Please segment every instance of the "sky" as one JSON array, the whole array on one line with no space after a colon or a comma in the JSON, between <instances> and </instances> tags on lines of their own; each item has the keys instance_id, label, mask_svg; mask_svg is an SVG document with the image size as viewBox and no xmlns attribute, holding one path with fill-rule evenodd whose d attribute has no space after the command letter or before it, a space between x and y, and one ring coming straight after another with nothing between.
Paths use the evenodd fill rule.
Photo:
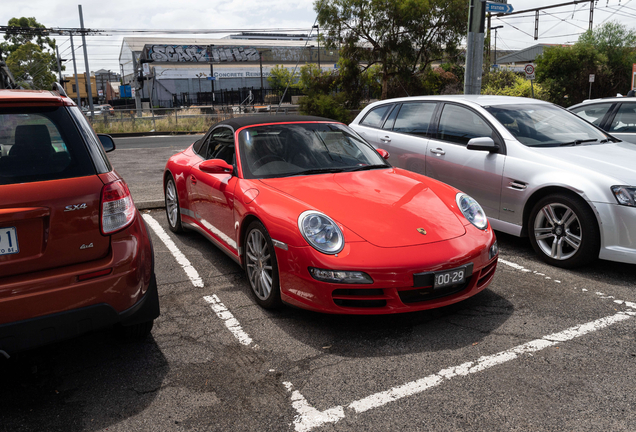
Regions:
<instances>
[{"instance_id":1,"label":"sky","mask_svg":"<svg viewBox=\"0 0 636 432\"><path fill-rule=\"evenodd\" d=\"M193 31L204 29L210 33L198 36L206 38L219 38L238 31L263 30L275 30L279 32L289 32L293 29L309 33L316 18L312 0L130 0L83 0L79 3L66 0L1 0L0 25L6 25L12 17L34 17L39 22L50 28L80 28L78 5L81 4L86 28L103 30L102 34L86 38L90 71L102 69L119 71L119 54L123 36L196 37L191 34L166 34L166 31L184 30ZM539 43L563 44L576 42L580 34L588 29L590 2L577 4L544 10L540 14L538 40L534 40L535 21L533 12L492 19L492 26L504 25L497 32L497 50L514 50L526 48ZM598 0L595 6L593 21L595 27L607 21L617 21L636 30L636 0ZM566 3L572 0L507 0L516 12L551 5ZM68 36L56 37L61 57L67 60L65 74L72 74L71 50ZM78 73L85 70L81 38L74 36Z\"/></svg>"}]
</instances>

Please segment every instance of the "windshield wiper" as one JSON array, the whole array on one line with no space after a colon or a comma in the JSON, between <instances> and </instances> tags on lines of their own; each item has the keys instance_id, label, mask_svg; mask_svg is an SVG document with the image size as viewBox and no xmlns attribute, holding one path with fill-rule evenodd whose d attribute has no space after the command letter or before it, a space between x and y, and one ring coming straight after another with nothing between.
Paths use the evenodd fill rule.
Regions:
<instances>
[{"instance_id":1,"label":"windshield wiper","mask_svg":"<svg viewBox=\"0 0 636 432\"><path fill-rule=\"evenodd\" d=\"M367 165L359 166L345 170L348 172L360 171L367 170L382 168L389 168L389 166L385 164L374 164L370 165Z\"/></svg>"},{"instance_id":2,"label":"windshield wiper","mask_svg":"<svg viewBox=\"0 0 636 432\"><path fill-rule=\"evenodd\" d=\"M290 174L290 176L309 175L313 174L330 173L335 173L342 172L345 170L342 168L321 168L317 169L312 169L298 172Z\"/></svg>"},{"instance_id":3,"label":"windshield wiper","mask_svg":"<svg viewBox=\"0 0 636 432\"><path fill-rule=\"evenodd\" d=\"M584 140L576 140L569 142L559 144L559 146L574 146L579 145L583 143L590 142L594 142L599 140L597 139L588 139Z\"/></svg>"}]
</instances>

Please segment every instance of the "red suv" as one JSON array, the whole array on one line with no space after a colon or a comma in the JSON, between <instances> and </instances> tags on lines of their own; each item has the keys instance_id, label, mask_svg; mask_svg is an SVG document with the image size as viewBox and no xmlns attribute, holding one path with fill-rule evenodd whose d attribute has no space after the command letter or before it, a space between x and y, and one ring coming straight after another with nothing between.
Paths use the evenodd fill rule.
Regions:
<instances>
[{"instance_id":1,"label":"red suv","mask_svg":"<svg viewBox=\"0 0 636 432\"><path fill-rule=\"evenodd\" d=\"M0 90L0 354L5 355L71 337L96 329L115 326L128 336L141 337L148 335L159 312L159 307L151 241L143 219L135 207L126 183L112 168L105 153L114 149L113 139L106 135L96 135L79 109L67 96L51 91Z\"/></svg>"}]
</instances>

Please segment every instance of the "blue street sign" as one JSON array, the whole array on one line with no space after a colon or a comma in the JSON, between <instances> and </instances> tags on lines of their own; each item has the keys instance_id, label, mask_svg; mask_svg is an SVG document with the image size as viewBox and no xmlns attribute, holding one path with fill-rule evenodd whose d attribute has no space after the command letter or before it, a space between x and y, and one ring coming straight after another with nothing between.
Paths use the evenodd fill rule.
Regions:
<instances>
[{"instance_id":1,"label":"blue street sign","mask_svg":"<svg viewBox=\"0 0 636 432\"><path fill-rule=\"evenodd\" d=\"M216 79L216 77L212 77L208 76L207 79L208 80L215 81Z\"/></svg>"},{"instance_id":2,"label":"blue street sign","mask_svg":"<svg viewBox=\"0 0 636 432\"><path fill-rule=\"evenodd\" d=\"M507 4L495 3L487 2L486 5L486 11L488 12L503 13L510 13L514 10L512 5Z\"/></svg>"}]
</instances>

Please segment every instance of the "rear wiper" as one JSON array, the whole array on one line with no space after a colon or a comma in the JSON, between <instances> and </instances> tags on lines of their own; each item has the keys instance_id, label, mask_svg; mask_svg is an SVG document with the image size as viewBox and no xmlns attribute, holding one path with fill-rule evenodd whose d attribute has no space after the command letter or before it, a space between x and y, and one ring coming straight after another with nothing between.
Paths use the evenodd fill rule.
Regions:
<instances>
[{"instance_id":1,"label":"rear wiper","mask_svg":"<svg viewBox=\"0 0 636 432\"><path fill-rule=\"evenodd\" d=\"M289 175L291 176L306 175L314 174L329 173L335 173L342 172L344 168L321 168L317 169L312 169L298 172L291 174Z\"/></svg>"},{"instance_id":2,"label":"rear wiper","mask_svg":"<svg viewBox=\"0 0 636 432\"><path fill-rule=\"evenodd\" d=\"M597 139L587 139L585 140L576 140L569 142L559 144L559 146L571 146L569 145L575 146L583 143L590 142L594 142L599 140Z\"/></svg>"},{"instance_id":3,"label":"rear wiper","mask_svg":"<svg viewBox=\"0 0 636 432\"><path fill-rule=\"evenodd\" d=\"M372 165L365 165L356 167L349 169L345 170L349 172L358 171L368 170L382 168L389 168L389 166L385 164L376 164Z\"/></svg>"}]
</instances>

